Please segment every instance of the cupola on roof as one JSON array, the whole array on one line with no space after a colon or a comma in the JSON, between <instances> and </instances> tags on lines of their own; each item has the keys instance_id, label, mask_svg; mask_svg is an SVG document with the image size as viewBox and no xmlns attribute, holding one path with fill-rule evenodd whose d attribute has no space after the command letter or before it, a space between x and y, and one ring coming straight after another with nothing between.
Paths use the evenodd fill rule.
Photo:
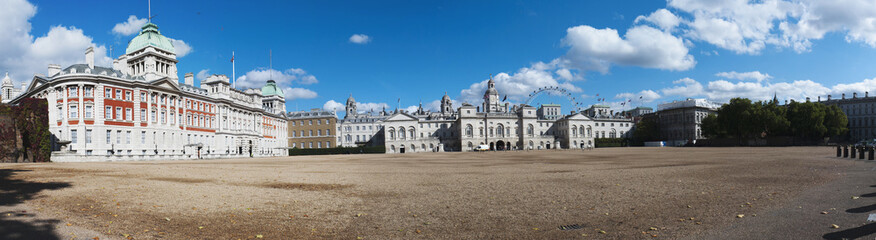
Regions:
<instances>
[{"instance_id":1,"label":"cupola on roof","mask_svg":"<svg viewBox=\"0 0 876 240\"><path fill-rule=\"evenodd\" d=\"M158 27L156 24L149 22L141 28L139 35L132 39L129 43L126 50L126 55L136 51L149 46L152 46L175 54L175 49L170 39L160 34Z\"/></svg>"},{"instance_id":2,"label":"cupola on roof","mask_svg":"<svg viewBox=\"0 0 876 240\"><path fill-rule=\"evenodd\" d=\"M276 96L284 97L284 94L282 90L278 87L277 86L274 80L268 80L266 84L261 90L263 96L278 95Z\"/></svg>"}]
</instances>

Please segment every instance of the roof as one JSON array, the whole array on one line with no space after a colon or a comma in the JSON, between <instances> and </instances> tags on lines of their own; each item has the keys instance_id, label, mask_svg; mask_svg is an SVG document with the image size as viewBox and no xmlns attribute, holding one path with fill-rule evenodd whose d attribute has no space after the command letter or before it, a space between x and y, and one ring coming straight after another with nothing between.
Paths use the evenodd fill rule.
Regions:
<instances>
[{"instance_id":1,"label":"roof","mask_svg":"<svg viewBox=\"0 0 876 240\"><path fill-rule=\"evenodd\" d=\"M608 108L611 106L600 104L595 104L593 105L592 106L592 107L597 108Z\"/></svg>"},{"instance_id":2,"label":"roof","mask_svg":"<svg viewBox=\"0 0 876 240\"><path fill-rule=\"evenodd\" d=\"M649 107L638 107L634 109L650 110L653 110L653 108Z\"/></svg>"},{"instance_id":3,"label":"roof","mask_svg":"<svg viewBox=\"0 0 876 240\"><path fill-rule=\"evenodd\" d=\"M158 26L150 22L142 27L139 35L132 39L129 43L126 50L126 55L146 47L151 46L173 53L175 53L175 49L172 43L169 38L162 36L158 30Z\"/></svg>"},{"instance_id":4,"label":"roof","mask_svg":"<svg viewBox=\"0 0 876 240\"><path fill-rule=\"evenodd\" d=\"M540 106L547 107L559 107L562 105L558 104L543 104Z\"/></svg>"},{"instance_id":5,"label":"roof","mask_svg":"<svg viewBox=\"0 0 876 240\"><path fill-rule=\"evenodd\" d=\"M92 68L85 64L73 64L64 69L58 73L60 75L64 73L69 73L75 69L75 73L88 73L98 75L105 75L125 79L132 80L145 81L145 78L142 76L131 76L114 69L105 67L95 66ZM46 76L52 78L58 75L53 76Z\"/></svg>"},{"instance_id":6,"label":"roof","mask_svg":"<svg viewBox=\"0 0 876 240\"><path fill-rule=\"evenodd\" d=\"M281 97L285 96L282 90L283 89L278 88L275 81L273 80L268 80L266 84L261 90L263 96L267 96L276 95Z\"/></svg>"}]
</instances>

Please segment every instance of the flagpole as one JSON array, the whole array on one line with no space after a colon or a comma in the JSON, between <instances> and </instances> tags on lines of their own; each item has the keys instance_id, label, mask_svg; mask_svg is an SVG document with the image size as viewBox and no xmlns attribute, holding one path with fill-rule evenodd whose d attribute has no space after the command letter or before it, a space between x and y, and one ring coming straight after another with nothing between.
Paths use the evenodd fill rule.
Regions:
<instances>
[{"instance_id":1,"label":"flagpole","mask_svg":"<svg viewBox=\"0 0 876 240\"><path fill-rule=\"evenodd\" d=\"M236 77L235 68L234 55L234 51L232 51L232 61L231 59L232 65L232 78L233 88L236 88Z\"/></svg>"}]
</instances>

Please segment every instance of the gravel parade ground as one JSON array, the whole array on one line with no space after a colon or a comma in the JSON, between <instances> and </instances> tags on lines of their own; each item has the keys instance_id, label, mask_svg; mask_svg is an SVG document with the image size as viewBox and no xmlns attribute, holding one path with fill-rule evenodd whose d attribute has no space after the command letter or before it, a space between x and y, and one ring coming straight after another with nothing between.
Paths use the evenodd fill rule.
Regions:
<instances>
[{"instance_id":1,"label":"gravel parade ground","mask_svg":"<svg viewBox=\"0 0 876 240\"><path fill-rule=\"evenodd\" d=\"M834 147L744 148L639 148L512 152L343 155L217 160L23 164L1 164L0 174L0 239L569 239L808 239L875 238L876 222L867 222L868 214L876 212L876 161L836 158Z\"/></svg>"}]
</instances>

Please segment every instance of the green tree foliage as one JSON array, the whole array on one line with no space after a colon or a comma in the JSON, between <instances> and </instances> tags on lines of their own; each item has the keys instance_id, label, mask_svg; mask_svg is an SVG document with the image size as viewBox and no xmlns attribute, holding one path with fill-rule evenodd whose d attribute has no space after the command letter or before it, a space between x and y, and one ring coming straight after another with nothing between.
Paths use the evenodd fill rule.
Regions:
<instances>
[{"instance_id":1,"label":"green tree foliage","mask_svg":"<svg viewBox=\"0 0 876 240\"><path fill-rule=\"evenodd\" d=\"M731 137L741 139L748 139L757 137L776 136L791 136L810 139L816 139L825 137L842 135L848 131L847 127L848 121L845 114L836 106L828 106L820 103L808 102L794 102L780 107L775 101L766 102L764 101L752 102L748 99L740 98L734 98L720 108L717 115L711 115L702 120L703 135L711 138L720 137Z\"/></svg>"},{"instance_id":2,"label":"green tree foliage","mask_svg":"<svg viewBox=\"0 0 876 240\"><path fill-rule=\"evenodd\" d=\"M633 138L634 142L642 143L648 141L656 141L660 139L660 130L657 118L653 116L649 116L642 119L635 125L635 131L633 131Z\"/></svg>"},{"instance_id":3,"label":"green tree foliage","mask_svg":"<svg viewBox=\"0 0 876 240\"><path fill-rule=\"evenodd\" d=\"M848 130L848 121L847 117L838 106L834 105L829 105L825 110L825 115L824 124L827 129L827 136L837 136L845 134Z\"/></svg>"},{"instance_id":4,"label":"green tree foliage","mask_svg":"<svg viewBox=\"0 0 876 240\"><path fill-rule=\"evenodd\" d=\"M726 133L723 128L719 124L717 115L713 114L710 114L702 120L701 126L703 135L708 138L712 138L725 137Z\"/></svg>"}]
</instances>

